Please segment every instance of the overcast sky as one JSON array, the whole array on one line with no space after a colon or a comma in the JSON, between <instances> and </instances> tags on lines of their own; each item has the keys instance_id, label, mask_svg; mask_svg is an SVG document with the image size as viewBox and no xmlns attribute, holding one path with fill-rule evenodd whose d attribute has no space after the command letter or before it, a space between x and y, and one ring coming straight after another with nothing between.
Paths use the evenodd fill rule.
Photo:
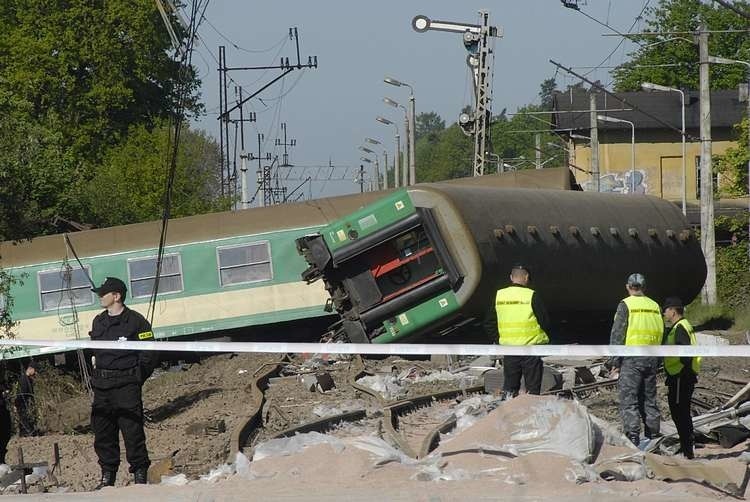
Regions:
<instances>
[{"instance_id":1,"label":"overcast sky","mask_svg":"<svg viewBox=\"0 0 750 502\"><path fill-rule=\"evenodd\" d=\"M315 183L304 191L315 197L359 191L353 180L362 152L356 150L366 136L381 140L392 160L394 129L374 121L378 114L403 124L403 113L382 103L384 95L408 105L408 89L386 85L382 80L387 74L414 86L417 112L435 111L449 124L455 122L460 109L473 101L471 81L465 61L467 53L458 34L434 31L419 34L410 27L414 16L420 14L435 20L477 23L480 8L490 11L490 23L502 29L503 37L495 41L492 111L496 114L506 107L509 113L528 103L538 102L539 85L545 78L556 77L559 89L577 81L548 63L551 58L567 66L614 66L624 61L634 44L601 34L614 32L583 14L587 14L621 32L639 31L645 24L637 18L645 4L657 4L657 0L581 0L581 13L564 7L559 0L383 0L376 2L332 0L279 0L275 2L250 2L246 0L212 0L199 31L202 40L193 59L203 81L202 96L208 114L193 125L218 138L218 47L225 44L228 66L276 65L281 56L296 62L295 46L288 38L289 27L298 27L302 62L309 56L318 56L318 69L297 70L259 95L263 101L252 99L244 110L257 112L257 123L247 125L245 132L246 149L257 151L257 133L264 133L263 153L281 153L274 140L283 137L278 124L287 123L288 137L296 140L288 161L296 166L342 166L334 171L334 177L347 179ZM242 85L247 96L279 74L279 70L264 71L237 71L231 73L230 98L234 97L234 83ZM299 167L290 174L290 191L298 184L291 178L326 177L331 170ZM609 67L594 70L588 77L610 82Z\"/></svg>"}]
</instances>

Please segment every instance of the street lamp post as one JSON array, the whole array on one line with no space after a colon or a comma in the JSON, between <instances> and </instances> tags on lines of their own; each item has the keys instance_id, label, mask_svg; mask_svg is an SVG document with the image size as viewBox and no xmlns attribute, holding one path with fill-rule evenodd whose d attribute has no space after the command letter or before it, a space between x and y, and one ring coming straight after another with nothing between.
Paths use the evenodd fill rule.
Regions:
<instances>
[{"instance_id":1,"label":"street lamp post","mask_svg":"<svg viewBox=\"0 0 750 502\"><path fill-rule=\"evenodd\" d=\"M383 82L399 87L404 86L409 88L410 92L409 100L410 104L410 126L408 131L409 139L409 144L408 157L410 185L416 184L415 148L415 135L416 123L415 100L413 87L409 84L390 77L385 77Z\"/></svg>"},{"instance_id":2,"label":"street lamp post","mask_svg":"<svg viewBox=\"0 0 750 502\"><path fill-rule=\"evenodd\" d=\"M375 173L375 180L376 190L380 190L380 175L379 162L377 154L372 150L361 145L358 149L366 153L374 155ZM371 163L370 159L367 159L368 163ZM370 138L366 138L365 141L366 141Z\"/></svg>"},{"instance_id":3,"label":"street lamp post","mask_svg":"<svg viewBox=\"0 0 750 502\"><path fill-rule=\"evenodd\" d=\"M679 92L681 99L681 136L682 148L681 152L682 156L682 214L686 216L686 142L685 109L685 95L683 91L679 89L647 82L643 82L641 86L644 90L651 91L674 92Z\"/></svg>"},{"instance_id":4,"label":"street lamp post","mask_svg":"<svg viewBox=\"0 0 750 502\"><path fill-rule=\"evenodd\" d=\"M400 137L398 127L395 123L381 116L377 116L376 121L386 125L393 125L395 130L395 145L394 168L394 189L399 187L400 158Z\"/></svg>"},{"instance_id":5,"label":"street lamp post","mask_svg":"<svg viewBox=\"0 0 750 502\"><path fill-rule=\"evenodd\" d=\"M382 178L382 186L383 190L388 190L388 155L386 150L383 151L384 161L384 168ZM364 138L365 142L374 145L382 145L382 141L368 137ZM377 154L375 154L376 158L377 160Z\"/></svg>"},{"instance_id":6,"label":"street lamp post","mask_svg":"<svg viewBox=\"0 0 750 502\"><path fill-rule=\"evenodd\" d=\"M377 155L375 159L376 182L379 185L378 172ZM372 164L372 160L367 157L361 157L360 160L368 164ZM360 175L362 178L361 183L361 187L365 186L364 185L364 175L361 171ZM370 187L369 191L373 191L373 185L371 180L370 182ZM376 189L379 190L379 186ZM363 190L361 188L361 193Z\"/></svg>"},{"instance_id":7,"label":"street lamp post","mask_svg":"<svg viewBox=\"0 0 750 502\"><path fill-rule=\"evenodd\" d=\"M402 171L402 186L410 186L409 170L405 167L408 165L408 157L410 150L410 132L411 130L408 109L391 98L385 97L382 99L384 103L395 108L401 108L404 112L404 120L405 134L407 143L405 146L405 152L404 167Z\"/></svg>"},{"instance_id":8,"label":"street lamp post","mask_svg":"<svg viewBox=\"0 0 750 502\"><path fill-rule=\"evenodd\" d=\"M630 125L631 129L631 193L635 193L635 144L634 123L631 121L616 118L604 115L597 115L597 120L606 122L619 123L626 123Z\"/></svg>"},{"instance_id":9,"label":"street lamp post","mask_svg":"<svg viewBox=\"0 0 750 502\"><path fill-rule=\"evenodd\" d=\"M708 63L725 64L741 64L746 66L748 70L748 86L746 100L747 98L748 129L748 156L749 154L748 163L748 209L749 213L748 226L748 253L750 257L750 62L741 60L737 60L720 57L708 56Z\"/></svg>"}]
</instances>

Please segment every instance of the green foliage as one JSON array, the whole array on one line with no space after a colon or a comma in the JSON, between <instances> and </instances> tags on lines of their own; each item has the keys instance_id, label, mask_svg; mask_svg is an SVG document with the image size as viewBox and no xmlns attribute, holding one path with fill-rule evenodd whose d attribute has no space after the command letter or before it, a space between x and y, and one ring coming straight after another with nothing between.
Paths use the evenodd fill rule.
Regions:
<instances>
[{"instance_id":1,"label":"green foliage","mask_svg":"<svg viewBox=\"0 0 750 502\"><path fill-rule=\"evenodd\" d=\"M731 324L733 315L731 309L722 304L712 305L704 305L700 302L700 298L698 298L685 308L685 316L694 327L704 329L710 329L713 327L726 327Z\"/></svg>"},{"instance_id":2,"label":"green foliage","mask_svg":"<svg viewBox=\"0 0 750 502\"><path fill-rule=\"evenodd\" d=\"M552 110L553 106L553 96L557 89L556 86L557 86L555 78L548 78L541 83L540 87L540 91L538 95L540 99L541 105L542 110Z\"/></svg>"},{"instance_id":3,"label":"green foliage","mask_svg":"<svg viewBox=\"0 0 750 502\"><path fill-rule=\"evenodd\" d=\"M736 330L750 330L750 304L746 304L746 305L739 307L736 312L735 315L733 328Z\"/></svg>"},{"instance_id":4,"label":"green foliage","mask_svg":"<svg viewBox=\"0 0 750 502\"><path fill-rule=\"evenodd\" d=\"M123 143L111 149L103 160L102 165L83 191L83 197L88 203L87 220L101 226L111 226L160 219L162 215L170 146L170 129L165 123L150 131L144 125L134 126ZM229 209L230 200L220 197L216 167L220 153L217 143L202 132L193 131L183 126L173 189L171 208L171 217L179 217L219 210Z\"/></svg>"},{"instance_id":5,"label":"green foliage","mask_svg":"<svg viewBox=\"0 0 750 502\"><path fill-rule=\"evenodd\" d=\"M437 181L471 175L472 169L473 141L463 133L457 124L454 124L436 135L426 135L416 142L415 149L417 172L417 179L421 182Z\"/></svg>"},{"instance_id":6,"label":"green foliage","mask_svg":"<svg viewBox=\"0 0 750 502\"><path fill-rule=\"evenodd\" d=\"M445 122L436 112L418 113L416 117L415 137L416 141L427 135L437 135L445 129Z\"/></svg>"},{"instance_id":7,"label":"green foliage","mask_svg":"<svg viewBox=\"0 0 750 502\"><path fill-rule=\"evenodd\" d=\"M178 64L169 57L171 42L153 0L6 0L0 3L0 108L0 194L3 202L0 212L0 240L25 238L53 231L49 222L56 214L79 222L103 208L90 208L83 196L110 148L124 141L131 127L142 124L150 128L175 112L178 90ZM199 113L201 108L197 101L198 80L193 72L186 72L187 115Z\"/></svg>"},{"instance_id":8,"label":"green foliage","mask_svg":"<svg viewBox=\"0 0 750 502\"><path fill-rule=\"evenodd\" d=\"M13 338L11 330L17 323L12 320L11 313L14 302L13 298L9 293L11 286L21 279L12 276L0 267L0 338Z\"/></svg>"},{"instance_id":9,"label":"green foliage","mask_svg":"<svg viewBox=\"0 0 750 502\"><path fill-rule=\"evenodd\" d=\"M722 174L722 182L719 188L722 194L729 196L744 196L748 194L748 161L750 158L748 151L748 119L746 118L740 124L735 125L739 138L737 144L727 149L724 154L715 156L716 169Z\"/></svg>"},{"instance_id":10,"label":"green foliage","mask_svg":"<svg viewBox=\"0 0 750 502\"><path fill-rule=\"evenodd\" d=\"M691 35L666 35L642 36L630 38L642 45L631 55L630 60L613 71L616 91L639 91L642 82L648 82L685 89L697 89L699 80L698 47ZM661 0L657 6L647 9L647 22L644 31L655 32L693 32L703 21L709 30L746 30L747 20L715 2L703 2L699 0ZM709 37L709 51L711 55L743 60L750 59L750 40L745 33L711 33ZM711 89L735 89L739 83L746 81L744 65L711 65ZM748 2L734 1L735 6L748 11Z\"/></svg>"},{"instance_id":11,"label":"green foliage","mask_svg":"<svg viewBox=\"0 0 750 502\"><path fill-rule=\"evenodd\" d=\"M716 251L717 285L719 298L726 306L736 310L746 306L750 301L750 260L748 256L747 239L735 245L726 247L719 247Z\"/></svg>"}]
</instances>

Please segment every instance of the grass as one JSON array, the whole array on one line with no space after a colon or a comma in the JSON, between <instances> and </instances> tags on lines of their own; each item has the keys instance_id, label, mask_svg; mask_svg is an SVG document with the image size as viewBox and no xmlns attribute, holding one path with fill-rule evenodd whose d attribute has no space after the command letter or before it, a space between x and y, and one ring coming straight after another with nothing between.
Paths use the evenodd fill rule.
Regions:
<instances>
[{"instance_id":1,"label":"grass","mask_svg":"<svg viewBox=\"0 0 750 502\"><path fill-rule=\"evenodd\" d=\"M750 305L746 304L743 308L738 309L735 313L733 329L738 330L750 330Z\"/></svg>"},{"instance_id":2,"label":"grass","mask_svg":"<svg viewBox=\"0 0 750 502\"><path fill-rule=\"evenodd\" d=\"M701 304L699 298L685 308L685 316L696 329L718 329L722 330L729 329L734 323L734 314L731 309L721 304L713 305L705 305Z\"/></svg>"}]
</instances>

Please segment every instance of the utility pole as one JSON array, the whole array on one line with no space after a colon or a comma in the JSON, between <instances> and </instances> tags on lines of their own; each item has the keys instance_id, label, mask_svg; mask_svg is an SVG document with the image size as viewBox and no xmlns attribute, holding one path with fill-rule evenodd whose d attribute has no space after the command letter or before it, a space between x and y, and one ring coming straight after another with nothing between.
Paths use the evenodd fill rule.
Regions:
<instances>
[{"instance_id":1,"label":"utility pole","mask_svg":"<svg viewBox=\"0 0 750 502\"><path fill-rule=\"evenodd\" d=\"M281 123L281 128L283 132L283 142L277 138L275 142L276 146L284 146L283 161L281 165L280 163L280 167L294 167L289 162L288 147L292 147L296 146L296 139L287 139L287 123Z\"/></svg>"},{"instance_id":2,"label":"utility pole","mask_svg":"<svg viewBox=\"0 0 750 502\"><path fill-rule=\"evenodd\" d=\"M590 100L590 126L591 148L591 170L596 192L600 192L599 150L598 128L596 95L592 86L589 94Z\"/></svg>"},{"instance_id":3,"label":"utility pole","mask_svg":"<svg viewBox=\"0 0 750 502\"><path fill-rule=\"evenodd\" d=\"M542 169L541 158L541 137L540 133L535 133L535 169Z\"/></svg>"},{"instance_id":4,"label":"utility pole","mask_svg":"<svg viewBox=\"0 0 750 502\"><path fill-rule=\"evenodd\" d=\"M364 165L360 164L359 176L358 177L358 182L360 186L360 193L364 193Z\"/></svg>"},{"instance_id":5,"label":"utility pole","mask_svg":"<svg viewBox=\"0 0 750 502\"><path fill-rule=\"evenodd\" d=\"M700 25L698 34L700 67L699 74L700 104L700 136L701 144L700 167L700 195L701 217L701 246L706 260L707 272L706 281L702 293L703 304L716 305L717 297L715 251L714 214L712 164L712 146L709 69L708 36L705 25Z\"/></svg>"},{"instance_id":6,"label":"utility pole","mask_svg":"<svg viewBox=\"0 0 750 502\"><path fill-rule=\"evenodd\" d=\"M479 11L481 24L477 25L471 24L432 20L422 14L413 18L412 23L413 29L418 32L424 32L431 30L452 32L462 34L464 46L469 53L467 63L473 74L475 99L473 115L461 113L458 121L464 133L474 137L474 147L473 166L474 176L480 176L484 174L484 170L488 155L486 148L491 116L490 89L490 82L492 74L490 38L503 36L500 29L489 25L489 11Z\"/></svg>"},{"instance_id":7,"label":"utility pole","mask_svg":"<svg viewBox=\"0 0 750 502\"><path fill-rule=\"evenodd\" d=\"M230 145L229 122L237 123L231 117L232 112L239 109L240 117L240 124L246 121L243 117L243 105L295 70L318 68L317 56L308 56L307 62L303 63L300 54L300 46L298 28L289 28L289 39L295 41L296 53L296 63L288 57L281 57L278 65L263 66L231 67L227 66L225 46L219 46L219 96L220 112L218 118L220 122L220 142L221 154L220 159L221 181L221 195L233 195L232 182L236 190L237 178L236 173L231 173L230 154L231 150ZM268 82L246 97L241 95L235 104L230 108L228 102L228 92L229 72L248 70L281 70L280 74L274 77ZM249 207L244 191L247 184L243 182L243 193L240 207ZM259 182L266 178L262 174L263 168L259 165ZM272 188L270 183L262 186L268 189ZM246 169L246 165L243 161L240 170ZM247 158L254 160L254 156L250 154ZM258 159L260 164L260 150Z\"/></svg>"},{"instance_id":8,"label":"utility pole","mask_svg":"<svg viewBox=\"0 0 750 502\"><path fill-rule=\"evenodd\" d=\"M379 160L377 154L374 154L375 170L375 190L378 191L381 189L380 172Z\"/></svg>"},{"instance_id":9,"label":"utility pole","mask_svg":"<svg viewBox=\"0 0 750 502\"><path fill-rule=\"evenodd\" d=\"M404 123L405 129L405 141L406 141L404 158L401 164L403 166L402 171L402 186L405 187L409 186L409 171L408 167L409 163L410 139L410 126L408 116L408 112L405 117Z\"/></svg>"},{"instance_id":10,"label":"utility pole","mask_svg":"<svg viewBox=\"0 0 750 502\"><path fill-rule=\"evenodd\" d=\"M389 188L388 179L388 154L387 150L384 150L383 154L384 158L384 162L383 183L383 189L386 190Z\"/></svg>"}]
</instances>

